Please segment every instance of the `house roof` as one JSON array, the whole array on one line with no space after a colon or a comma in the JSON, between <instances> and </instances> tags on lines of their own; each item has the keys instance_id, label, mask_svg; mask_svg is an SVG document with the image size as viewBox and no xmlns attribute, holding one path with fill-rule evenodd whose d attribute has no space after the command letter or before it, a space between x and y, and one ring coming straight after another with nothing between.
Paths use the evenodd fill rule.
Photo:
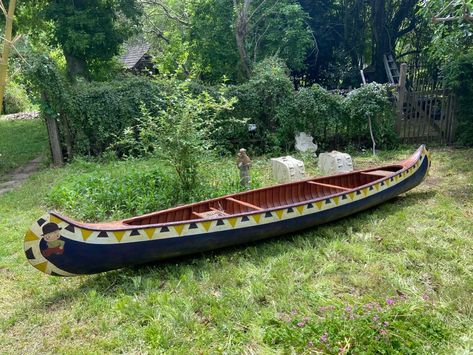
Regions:
<instances>
[{"instance_id":1,"label":"house roof","mask_svg":"<svg viewBox=\"0 0 473 355\"><path fill-rule=\"evenodd\" d=\"M132 69L147 52L150 48L150 44L146 43L134 43L136 44L125 45L125 54L121 58L122 63L126 69Z\"/></svg>"}]
</instances>

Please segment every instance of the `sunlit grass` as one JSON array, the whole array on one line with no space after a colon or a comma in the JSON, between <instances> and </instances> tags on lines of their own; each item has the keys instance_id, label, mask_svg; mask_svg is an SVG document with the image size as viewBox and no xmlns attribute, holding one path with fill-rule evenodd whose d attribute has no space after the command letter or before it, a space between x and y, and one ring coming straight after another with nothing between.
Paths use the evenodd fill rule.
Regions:
<instances>
[{"instance_id":1,"label":"sunlit grass","mask_svg":"<svg viewBox=\"0 0 473 355\"><path fill-rule=\"evenodd\" d=\"M473 173L471 168L473 150L434 150L431 175L421 186L381 206L336 222L297 234L250 245L223 250L138 268L132 268L96 275L66 279L45 276L28 265L22 251L22 235L32 221L44 212L51 187L72 175L94 172L99 176L108 166L75 164L59 169L49 169L37 174L21 188L0 197L0 234L4 240L0 247L0 353L120 353L246 353L280 353L341 352L467 353L473 351L473 302ZM368 154L354 158L358 167L404 158L412 149L385 153L374 159ZM267 163L257 159L254 167L262 184L270 183ZM226 169L235 169L233 160L218 163ZM315 164L307 161L308 171L315 172Z\"/></svg>"}]
</instances>

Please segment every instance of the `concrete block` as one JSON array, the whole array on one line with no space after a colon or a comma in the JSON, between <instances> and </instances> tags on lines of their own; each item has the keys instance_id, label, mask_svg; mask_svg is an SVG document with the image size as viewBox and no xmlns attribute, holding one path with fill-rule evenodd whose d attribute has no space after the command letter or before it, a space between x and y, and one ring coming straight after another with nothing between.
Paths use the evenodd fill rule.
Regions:
<instances>
[{"instance_id":1,"label":"concrete block","mask_svg":"<svg viewBox=\"0 0 473 355\"><path fill-rule=\"evenodd\" d=\"M303 162L294 158L290 156L284 156L286 157L273 158L271 159L272 169L273 176L278 183L290 182L300 180L305 178L305 168Z\"/></svg>"},{"instance_id":2,"label":"concrete block","mask_svg":"<svg viewBox=\"0 0 473 355\"><path fill-rule=\"evenodd\" d=\"M353 164L351 156L349 154L343 153L336 151L324 153L319 154L318 167L320 171L323 176L349 172L353 171Z\"/></svg>"}]
</instances>

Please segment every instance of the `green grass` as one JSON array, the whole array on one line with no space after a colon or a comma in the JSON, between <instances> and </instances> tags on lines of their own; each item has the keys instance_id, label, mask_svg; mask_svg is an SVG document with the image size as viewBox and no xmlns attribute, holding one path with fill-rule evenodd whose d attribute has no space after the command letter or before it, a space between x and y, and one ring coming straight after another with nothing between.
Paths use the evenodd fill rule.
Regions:
<instances>
[{"instance_id":1,"label":"green grass","mask_svg":"<svg viewBox=\"0 0 473 355\"><path fill-rule=\"evenodd\" d=\"M31 223L47 209L51 188L63 181L73 190L72 176L115 176L109 171L117 169L124 175L126 163L93 164L75 163L60 169L49 169L34 175L23 187L0 197L0 234L3 239L0 250L0 353L283 353L338 352L342 349L354 353L469 353L473 351L473 172L471 166L473 150L434 150L431 175L422 185L390 202L343 220L297 234L250 245L213 252L154 265L68 279L49 277L38 272L27 263L22 251L22 235ZM367 155L354 157L357 167L398 160L406 156L407 151L385 153L375 160ZM262 184L270 183L265 162L254 164ZM144 166L157 164L152 160L130 163ZM227 169L234 169L233 160L222 163ZM314 164L309 164L309 170L314 172ZM215 174L215 180L226 178Z\"/></svg>"},{"instance_id":2,"label":"green grass","mask_svg":"<svg viewBox=\"0 0 473 355\"><path fill-rule=\"evenodd\" d=\"M47 154L48 145L46 129L43 121L39 119L31 120L22 120L8 121L0 119L0 180L2 180L2 176L14 169L25 164L31 160L37 158L38 156Z\"/></svg>"}]
</instances>

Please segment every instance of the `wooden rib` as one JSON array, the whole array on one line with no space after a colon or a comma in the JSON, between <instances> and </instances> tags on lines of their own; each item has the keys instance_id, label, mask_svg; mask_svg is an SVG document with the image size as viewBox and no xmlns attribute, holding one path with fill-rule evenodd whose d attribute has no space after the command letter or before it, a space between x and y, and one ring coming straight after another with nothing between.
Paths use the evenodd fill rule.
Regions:
<instances>
[{"instance_id":1,"label":"wooden rib","mask_svg":"<svg viewBox=\"0 0 473 355\"><path fill-rule=\"evenodd\" d=\"M192 215L194 215L200 218L208 218L208 217L200 213L193 211L192 210Z\"/></svg>"},{"instance_id":2,"label":"wooden rib","mask_svg":"<svg viewBox=\"0 0 473 355\"><path fill-rule=\"evenodd\" d=\"M242 201L229 197L227 197L226 200L236 203L249 208L257 210L263 210L263 208L256 206L246 202Z\"/></svg>"},{"instance_id":3,"label":"wooden rib","mask_svg":"<svg viewBox=\"0 0 473 355\"><path fill-rule=\"evenodd\" d=\"M322 183L311 181L307 181L307 183L324 187L332 188L337 189L344 191L347 191L352 190L352 189L328 184Z\"/></svg>"}]
</instances>

